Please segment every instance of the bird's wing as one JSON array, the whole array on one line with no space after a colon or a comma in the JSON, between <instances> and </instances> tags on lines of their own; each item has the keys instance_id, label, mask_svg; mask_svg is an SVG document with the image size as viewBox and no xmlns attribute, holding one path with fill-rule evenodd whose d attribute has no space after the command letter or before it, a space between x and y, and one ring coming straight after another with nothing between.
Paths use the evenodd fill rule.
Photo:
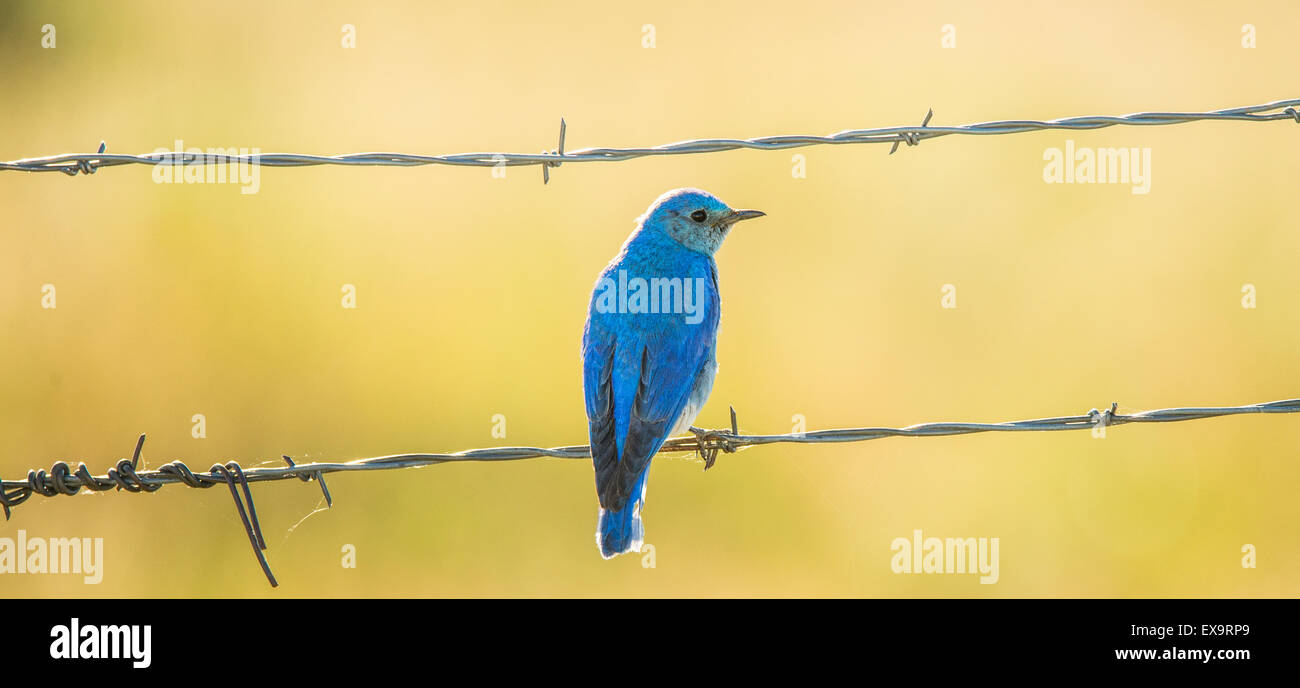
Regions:
<instances>
[{"instance_id":1,"label":"bird's wing","mask_svg":"<svg viewBox=\"0 0 1300 688\"><path fill-rule=\"evenodd\" d=\"M617 342L613 335L597 325L594 317L589 321L583 344L584 368L584 386L591 452L599 486L600 476L612 474L618 464L619 446L616 433L615 401L613 383L616 347ZM605 501L602 495L601 502L603 507Z\"/></svg>"},{"instance_id":2,"label":"bird's wing","mask_svg":"<svg viewBox=\"0 0 1300 688\"><path fill-rule=\"evenodd\" d=\"M687 324L683 317L633 315L657 319L656 327L646 329L617 327L616 314L590 319L584 343L584 384L598 495L602 508L621 511L631 496L641 475L665 439L684 408L715 339L718 319L717 288L709 290L706 316L699 324Z\"/></svg>"}]
</instances>

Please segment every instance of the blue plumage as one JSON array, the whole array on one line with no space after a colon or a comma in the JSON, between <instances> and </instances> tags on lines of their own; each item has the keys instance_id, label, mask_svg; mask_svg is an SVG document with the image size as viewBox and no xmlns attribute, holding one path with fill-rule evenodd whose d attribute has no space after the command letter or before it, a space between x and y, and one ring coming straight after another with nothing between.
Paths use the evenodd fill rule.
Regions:
<instances>
[{"instance_id":1,"label":"blue plumage","mask_svg":"<svg viewBox=\"0 0 1300 688\"><path fill-rule=\"evenodd\" d=\"M641 218L620 252L599 276L589 307L582 348L586 405L600 513L596 538L603 558L640 549L644 535L640 516L650 460L669 436L689 428L709 394L717 367L715 347L720 311L714 254L736 221L763 215L757 211L735 211L707 192L681 188L662 195Z\"/></svg>"}]
</instances>

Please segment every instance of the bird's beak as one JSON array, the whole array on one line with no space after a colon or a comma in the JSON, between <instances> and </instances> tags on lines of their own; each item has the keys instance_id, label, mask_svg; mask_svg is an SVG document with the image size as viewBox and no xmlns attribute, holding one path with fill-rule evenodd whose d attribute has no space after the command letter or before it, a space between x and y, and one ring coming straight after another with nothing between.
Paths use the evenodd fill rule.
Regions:
<instances>
[{"instance_id":1,"label":"bird's beak","mask_svg":"<svg viewBox=\"0 0 1300 688\"><path fill-rule=\"evenodd\" d=\"M721 218L716 224L717 227L722 228L728 227L740 221L765 216L765 213L757 210L734 210L727 215Z\"/></svg>"}]
</instances>

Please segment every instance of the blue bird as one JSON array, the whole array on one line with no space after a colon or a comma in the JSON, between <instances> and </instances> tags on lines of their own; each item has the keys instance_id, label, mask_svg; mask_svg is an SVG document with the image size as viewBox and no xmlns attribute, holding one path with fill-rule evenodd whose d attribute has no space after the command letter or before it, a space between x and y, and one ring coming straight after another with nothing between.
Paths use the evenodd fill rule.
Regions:
<instances>
[{"instance_id":1,"label":"blue bird","mask_svg":"<svg viewBox=\"0 0 1300 688\"><path fill-rule=\"evenodd\" d=\"M647 473L652 458L667 438L688 429L708 397L717 369L715 350L720 311L716 264L713 256L736 222L765 215L756 210L734 210L711 194L695 189L677 189L661 195L640 218L618 254L599 275L590 303L582 343L585 400L597 493L600 507L596 540L603 558L641 549L644 535L640 514L645 498Z\"/></svg>"}]
</instances>

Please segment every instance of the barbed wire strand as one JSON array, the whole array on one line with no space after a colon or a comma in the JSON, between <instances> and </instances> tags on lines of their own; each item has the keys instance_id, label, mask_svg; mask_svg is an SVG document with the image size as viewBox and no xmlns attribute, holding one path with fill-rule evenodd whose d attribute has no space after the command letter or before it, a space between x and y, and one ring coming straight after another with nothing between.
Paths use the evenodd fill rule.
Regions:
<instances>
[{"instance_id":1,"label":"barbed wire strand","mask_svg":"<svg viewBox=\"0 0 1300 688\"><path fill-rule=\"evenodd\" d=\"M64 154L0 162L0 170L36 172L60 171L69 175L92 174L99 168L134 164L167 166L235 164L281 167L300 167L326 165L395 166L451 165L485 167L542 165L544 183L549 181L550 170L564 163L624 161L642 157L710 153L742 149L777 150L820 145L891 143L891 155L901 142L913 147L927 139L951 135L999 135L1048 130L1090 130L1116 126L1160 126L1210 120L1252 122L1266 122L1291 119L1300 124L1300 97L1257 105L1202 112L1147 112L1116 116L1084 116L1044 121L1032 120L1008 120L947 127L930 127L931 109L920 126L910 126L847 130L825 136L807 135L782 135L741 139L719 138L689 140L652 147L616 148L586 148L565 152L566 122L561 118L558 148L537 154L483 152L432 156L385 152L373 152L331 156L289 153L231 155L228 149L215 149L205 152L168 151L137 155L105 154L106 144L102 141L96 154Z\"/></svg>"},{"instance_id":2,"label":"barbed wire strand","mask_svg":"<svg viewBox=\"0 0 1300 688\"><path fill-rule=\"evenodd\" d=\"M263 552L266 548L249 483L296 478L305 482L314 480L320 485L328 507L333 501L323 477L326 473L403 469L460 461L511 461L537 458L590 459L589 446L479 448L452 453L412 453L358 459L346 462L316 462L298 465L288 456L281 456L287 466L242 468L238 462L214 463L207 473L195 473L182 461L176 459L154 470L138 470L145 435L139 436L131 459L122 459L103 475L93 476L84 462L74 472L66 461L56 461L48 473L43 469L29 471L26 480L0 480L0 502L8 521L12 509L34 496L76 495L83 488L94 491L154 492L169 484L181 484L194 488L208 488L220 484L227 485L261 568L272 586L278 586ZM900 428L868 427L769 435L746 435L739 432L734 407L731 411L731 430L691 430L695 434L665 441L660 452L699 452L708 469L719 452L733 453L742 448L779 443L810 444L859 442L891 437L931 437L993 432L1021 432L1091 430L1135 423L1167 423L1243 414L1300 413L1300 398L1239 406L1170 408L1129 414L1118 413L1118 403L1103 411L1093 408L1088 414L996 423L931 422Z\"/></svg>"}]
</instances>

